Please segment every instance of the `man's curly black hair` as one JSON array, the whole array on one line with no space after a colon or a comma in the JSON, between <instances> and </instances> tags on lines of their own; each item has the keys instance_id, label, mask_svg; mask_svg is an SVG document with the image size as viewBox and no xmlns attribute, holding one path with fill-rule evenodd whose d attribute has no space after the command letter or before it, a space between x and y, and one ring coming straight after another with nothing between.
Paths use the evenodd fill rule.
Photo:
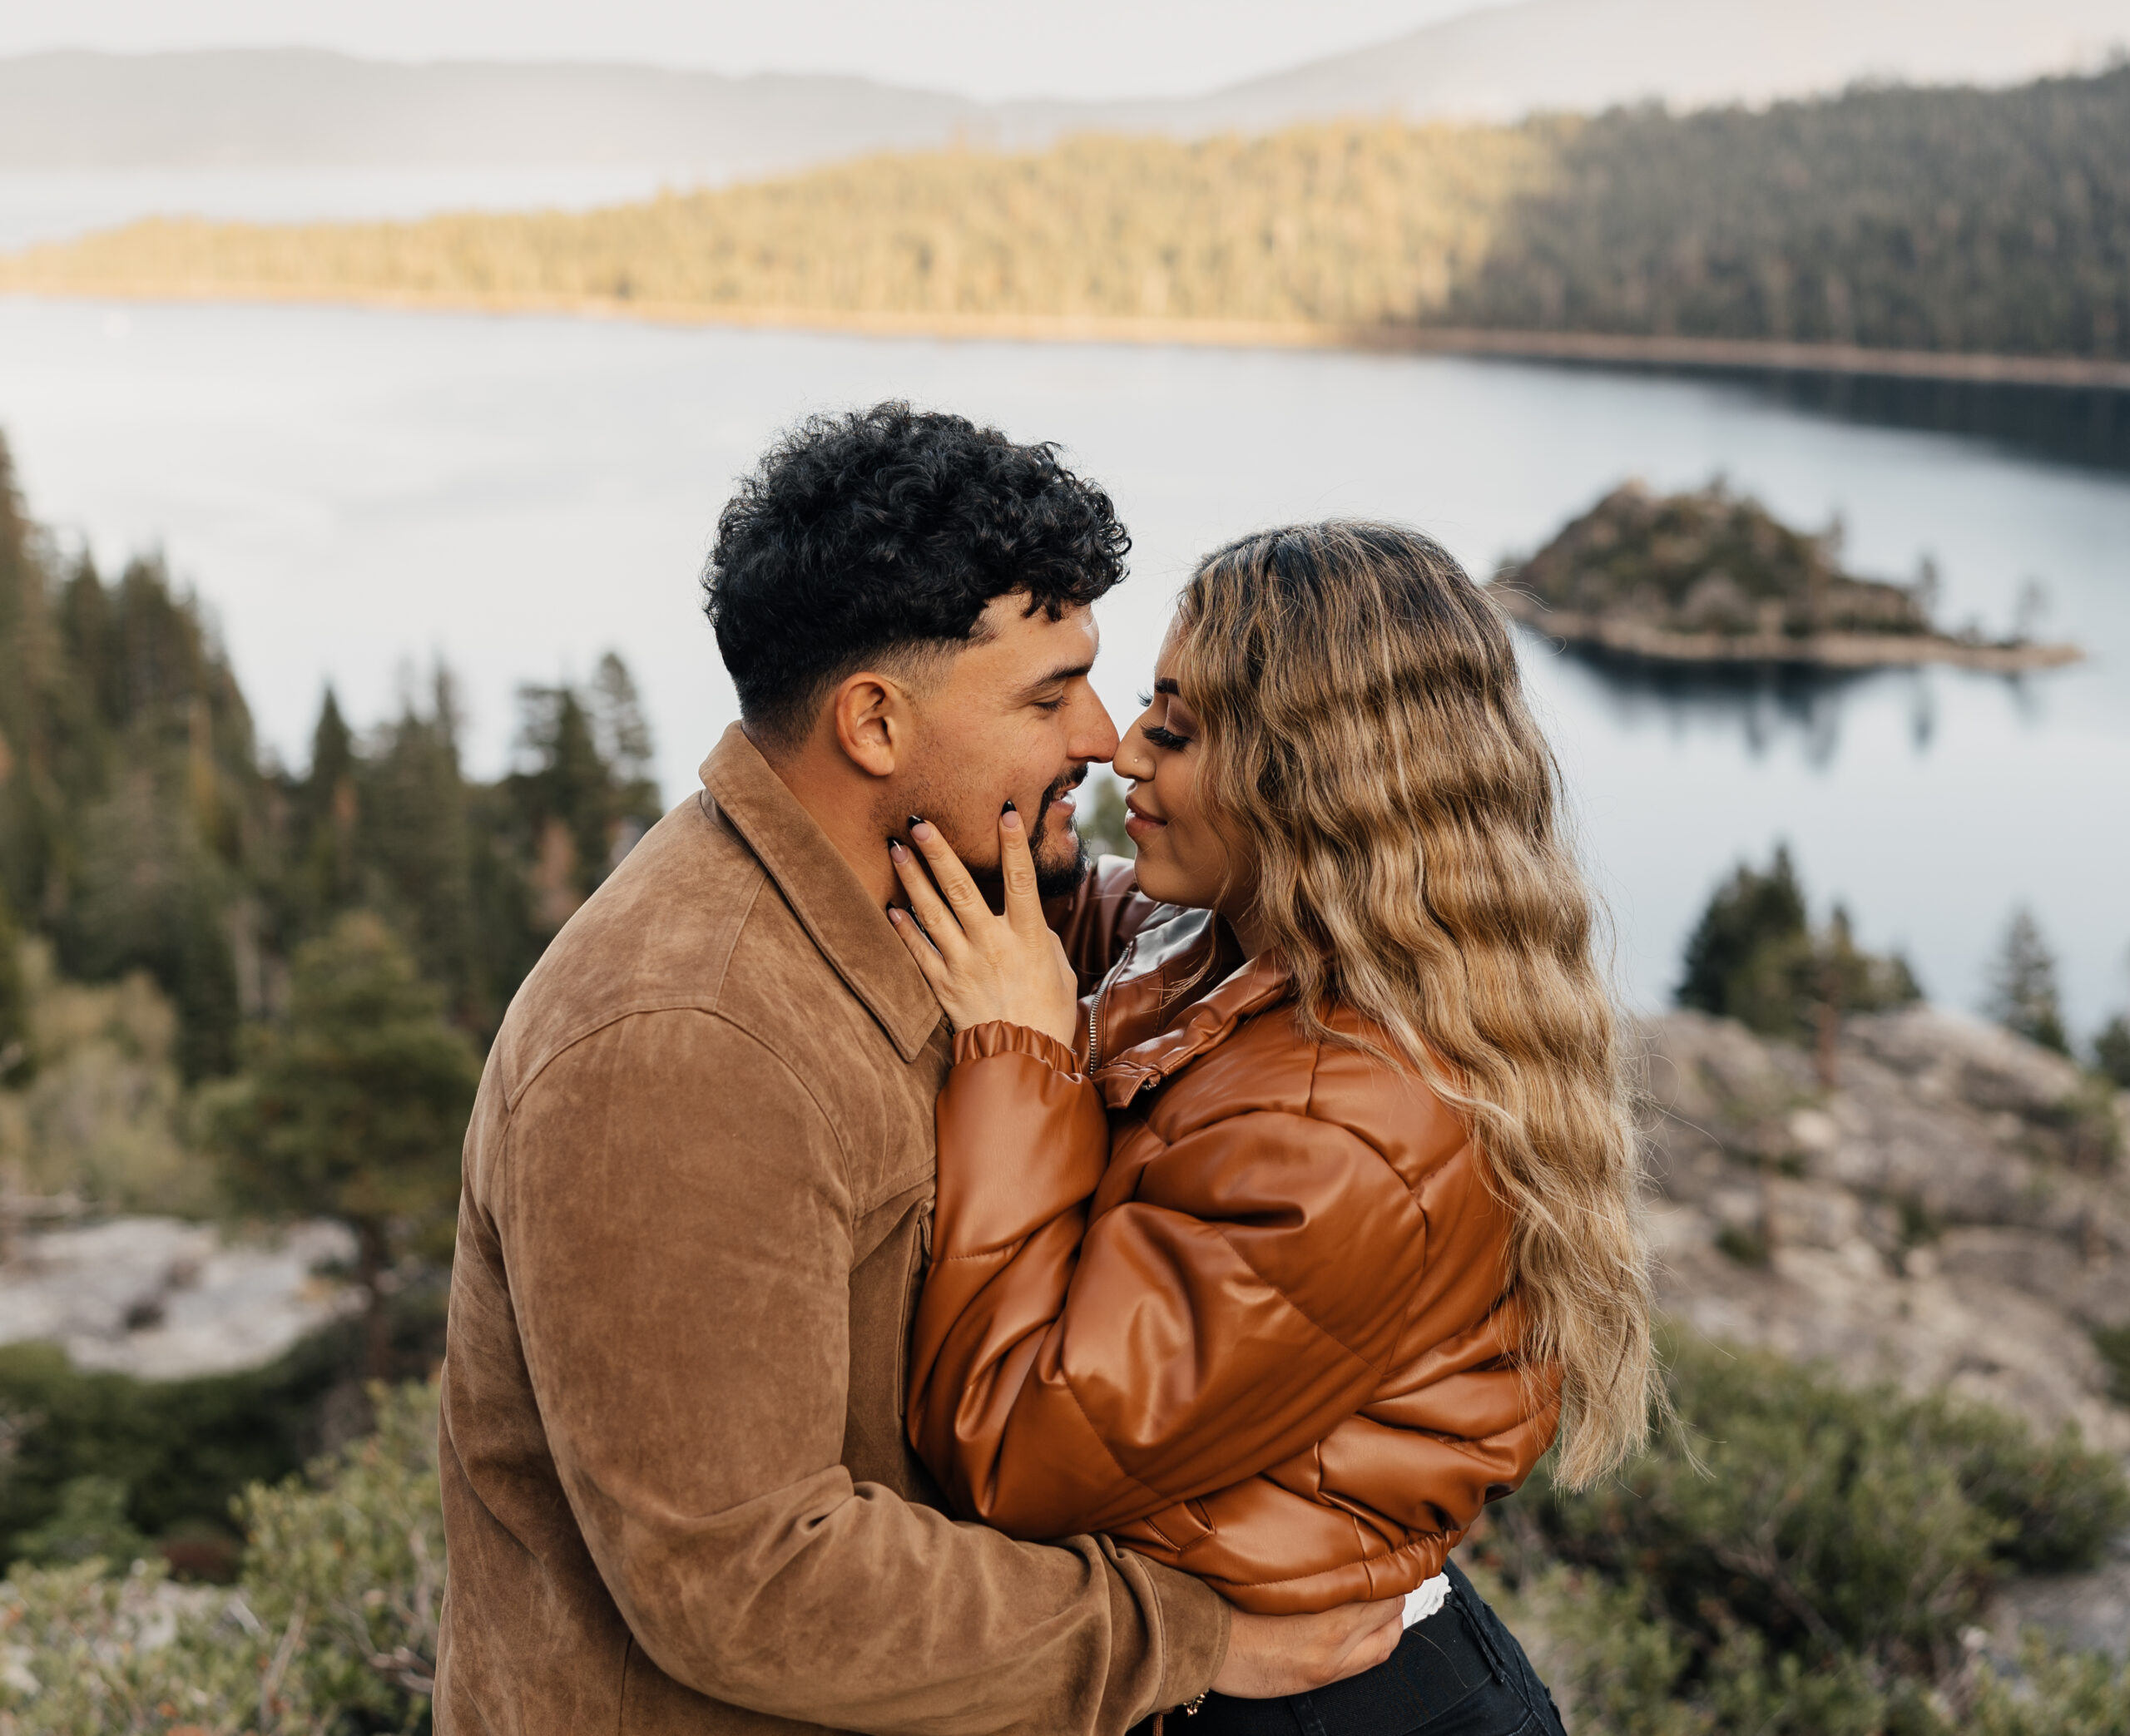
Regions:
<instances>
[{"instance_id":1,"label":"man's curly black hair","mask_svg":"<svg viewBox=\"0 0 2130 1736\"><path fill-rule=\"evenodd\" d=\"M988 602L1023 591L1053 617L1102 596L1123 577L1129 539L1105 492L1064 467L1051 443L1023 445L954 414L914 412L907 403L885 402L860 412L811 417L773 445L725 506L702 579L705 606L750 731L783 746L805 736L826 692L849 673L897 650L945 648L968 643Z\"/></svg>"}]
</instances>

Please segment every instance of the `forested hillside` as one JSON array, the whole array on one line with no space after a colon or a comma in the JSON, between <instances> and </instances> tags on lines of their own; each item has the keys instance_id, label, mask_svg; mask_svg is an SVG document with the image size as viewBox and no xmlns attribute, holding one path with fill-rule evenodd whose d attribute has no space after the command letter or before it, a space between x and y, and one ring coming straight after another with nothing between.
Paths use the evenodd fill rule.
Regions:
<instances>
[{"instance_id":1,"label":"forested hillside","mask_svg":"<svg viewBox=\"0 0 2130 1736\"><path fill-rule=\"evenodd\" d=\"M484 1043L515 987L553 932L658 812L646 734L626 670L610 656L587 689L524 688L522 769L492 784L468 778L460 763L450 681L442 671L395 716L359 734L325 694L308 768L298 773L262 764L239 684L198 608L154 559L137 559L107 578L83 556L65 561L27 517L0 444L0 957L13 960L12 929L44 938L62 976L95 982L145 971L176 1009L176 1059L188 1081L227 1073L237 1065L244 1023L286 1011L290 959L344 912L364 908L382 916L460 1029ZM34 1068L20 1006L0 984L0 1076Z\"/></svg>"},{"instance_id":2,"label":"forested hillside","mask_svg":"<svg viewBox=\"0 0 2130 1736\"><path fill-rule=\"evenodd\" d=\"M57 293L317 297L637 309L666 314L884 315L1251 322L1389 334L1428 326L1842 343L1870 347L2113 359L2130 343L2130 67L2094 78L2050 80L2014 90L1865 90L1828 101L1672 117L1656 110L1539 119L1514 127L1314 124L1254 139L1078 138L1030 155L962 151L879 156L790 178L594 212L442 217L419 223L277 227L162 220L0 260L0 288Z\"/></svg>"},{"instance_id":3,"label":"forested hillside","mask_svg":"<svg viewBox=\"0 0 2130 1736\"><path fill-rule=\"evenodd\" d=\"M1674 118L1653 111L1620 111L1561 131L1543 187L1520 195L1478 273L1459 280L1442 316L1449 321L1510 328L1818 341L1894 348L2115 357L2130 351L2130 67L2095 79L2048 81L2009 91L1887 90L1751 113L1731 109Z\"/></svg>"}]
</instances>

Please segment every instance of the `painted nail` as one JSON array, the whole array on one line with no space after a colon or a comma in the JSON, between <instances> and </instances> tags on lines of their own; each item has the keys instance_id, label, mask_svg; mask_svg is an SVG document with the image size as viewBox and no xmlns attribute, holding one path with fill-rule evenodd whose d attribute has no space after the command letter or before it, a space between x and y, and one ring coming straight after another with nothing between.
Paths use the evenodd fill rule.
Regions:
<instances>
[{"instance_id":1,"label":"painted nail","mask_svg":"<svg viewBox=\"0 0 2130 1736\"><path fill-rule=\"evenodd\" d=\"M907 816L907 825L913 830L919 826L924 823L922 817L914 814Z\"/></svg>"},{"instance_id":2,"label":"painted nail","mask_svg":"<svg viewBox=\"0 0 2130 1736\"><path fill-rule=\"evenodd\" d=\"M1004 802L1001 814L1017 813L1016 805L1013 799L1009 798Z\"/></svg>"},{"instance_id":3,"label":"painted nail","mask_svg":"<svg viewBox=\"0 0 2130 1736\"><path fill-rule=\"evenodd\" d=\"M908 860L909 853L899 840L889 839L889 850L892 860L899 864Z\"/></svg>"},{"instance_id":4,"label":"painted nail","mask_svg":"<svg viewBox=\"0 0 2130 1736\"><path fill-rule=\"evenodd\" d=\"M899 927L905 919L900 908L890 906L886 912L892 926Z\"/></svg>"}]
</instances>

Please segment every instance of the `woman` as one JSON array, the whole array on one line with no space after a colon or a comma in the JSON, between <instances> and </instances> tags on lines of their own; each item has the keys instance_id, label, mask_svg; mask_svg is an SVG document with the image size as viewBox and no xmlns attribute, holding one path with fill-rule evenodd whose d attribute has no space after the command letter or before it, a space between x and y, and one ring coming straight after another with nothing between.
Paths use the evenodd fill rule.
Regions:
<instances>
[{"instance_id":1,"label":"woman","mask_svg":"<svg viewBox=\"0 0 2130 1736\"><path fill-rule=\"evenodd\" d=\"M1647 1271L1632 1219L1638 1174L1612 1011L1593 956L1591 905L1563 838L1556 766L1524 704L1506 623L1447 553L1420 535L1373 523L1327 523L1243 538L1198 567L1160 654L1155 692L1114 760L1127 779L1137 863L1106 863L1053 935L1043 924L1018 817L1001 816L1008 908L994 918L932 827L894 853L915 918L894 914L956 1028L955 1064L939 1104L937 1221L912 1353L909 1435L960 1511L1023 1537L1096 1531L1205 1580L1242 1609L1281 1614L1415 1591L1408 1619L1439 1603L1380 1666L1293 1701L1211 1700L1193 1729L1389 1736L1409 1731L1558 1731L1558 1716L1521 1651L1447 1557L1486 1503L1514 1490L1560 1432L1559 1480L1585 1484L1645 1438L1651 1393Z\"/></svg>"}]
</instances>

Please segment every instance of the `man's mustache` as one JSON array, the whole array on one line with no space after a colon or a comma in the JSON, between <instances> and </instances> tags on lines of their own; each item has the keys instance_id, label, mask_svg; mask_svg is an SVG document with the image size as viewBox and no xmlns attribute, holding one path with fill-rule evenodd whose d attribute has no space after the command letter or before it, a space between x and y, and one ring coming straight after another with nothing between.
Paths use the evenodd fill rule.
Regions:
<instances>
[{"instance_id":1,"label":"man's mustache","mask_svg":"<svg viewBox=\"0 0 2130 1736\"><path fill-rule=\"evenodd\" d=\"M1043 795L1038 814L1046 814L1051 803L1077 789L1085 781L1091 770L1091 762L1081 762L1077 767L1048 786Z\"/></svg>"}]
</instances>

